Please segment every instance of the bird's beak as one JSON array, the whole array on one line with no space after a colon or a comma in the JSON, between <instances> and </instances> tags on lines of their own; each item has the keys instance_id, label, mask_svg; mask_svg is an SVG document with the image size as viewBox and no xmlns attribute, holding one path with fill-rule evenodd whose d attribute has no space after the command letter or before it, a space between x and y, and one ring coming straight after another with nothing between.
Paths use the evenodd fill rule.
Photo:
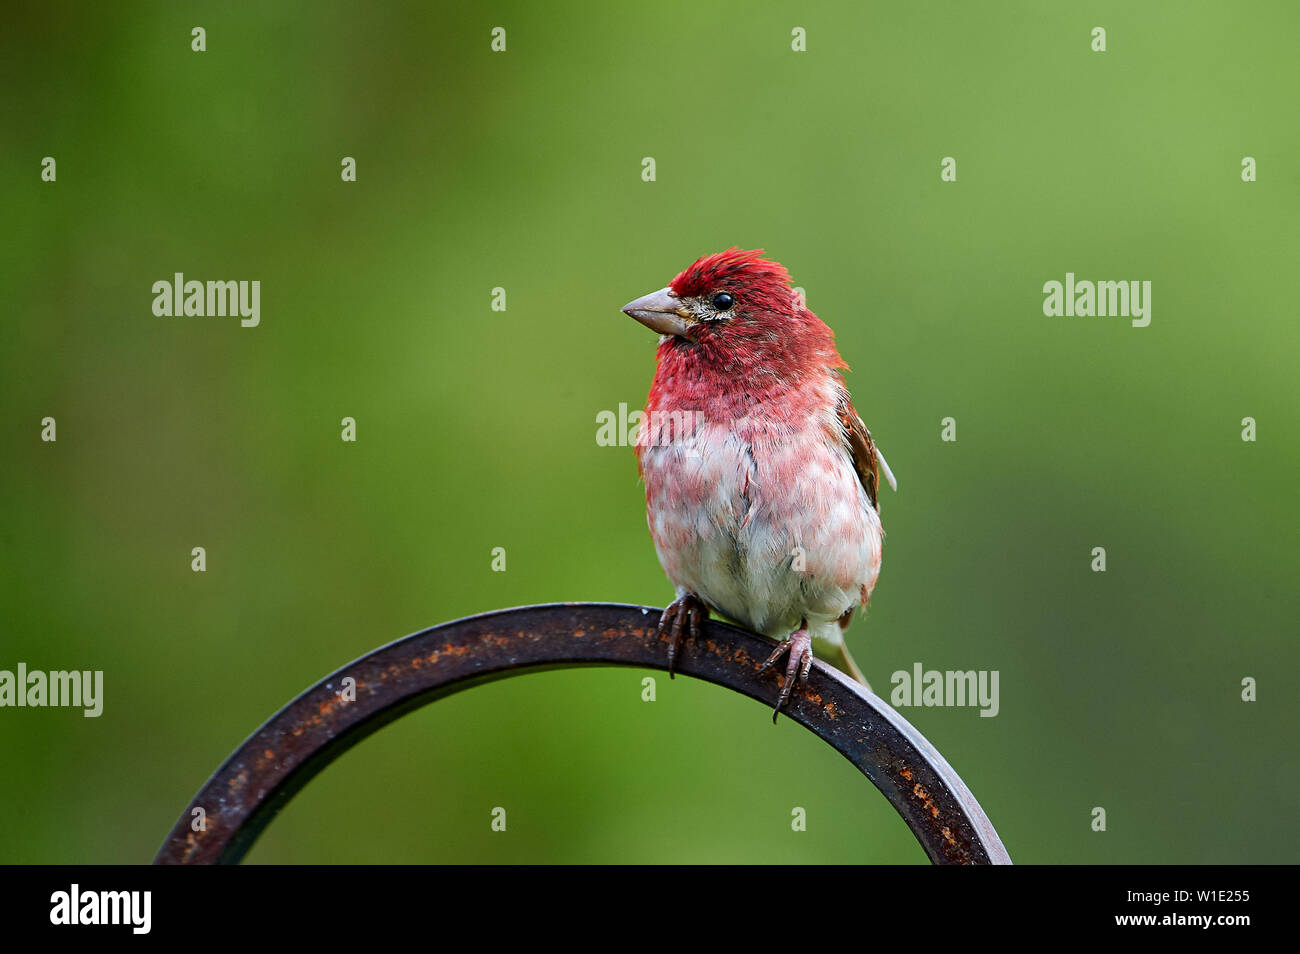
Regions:
<instances>
[{"instance_id":1,"label":"bird's beak","mask_svg":"<svg viewBox=\"0 0 1300 954\"><path fill-rule=\"evenodd\" d=\"M659 290L628 303L621 310L656 332L665 335L686 336L692 314L669 287Z\"/></svg>"}]
</instances>

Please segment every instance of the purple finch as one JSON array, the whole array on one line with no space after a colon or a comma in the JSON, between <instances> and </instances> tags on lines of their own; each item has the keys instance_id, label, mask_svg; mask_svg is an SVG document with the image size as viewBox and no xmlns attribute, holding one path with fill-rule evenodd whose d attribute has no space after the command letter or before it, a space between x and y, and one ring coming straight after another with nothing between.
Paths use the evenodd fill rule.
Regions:
<instances>
[{"instance_id":1,"label":"purple finch","mask_svg":"<svg viewBox=\"0 0 1300 954\"><path fill-rule=\"evenodd\" d=\"M622 310L661 335L655 373L635 447L646 496L649 528L662 568L676 589L676 598L664 612L658 630L668 636L671 675L682 636L696 637L710 609L780 642L764 664L763 671L788 656L774 720L787 701L796 681L806 679L815 647L838 654L853 677L866 682L844 644L843 633L857 605L867 603L880 571L883 533L877 499L880 474L896 488L894 479L851 401L839 371L848 368L835 347L833 333L793 292L786 269L754 252L735 248L697 260L664 288L629 303Z\"/></svg>"}]
</instances>

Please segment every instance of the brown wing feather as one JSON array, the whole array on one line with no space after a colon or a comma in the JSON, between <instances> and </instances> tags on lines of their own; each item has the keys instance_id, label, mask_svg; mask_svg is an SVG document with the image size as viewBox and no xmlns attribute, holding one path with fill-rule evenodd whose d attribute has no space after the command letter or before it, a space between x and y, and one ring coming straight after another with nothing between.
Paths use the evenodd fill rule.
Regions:
<instances>
[{"instance_id":1,"label":"brown wing feather","mask_svg":"<svg viewBox=\"0 0 1300 954\"><path fill-rule=\"evenodd\" d=\"M838 405L837 412L842 428L846 448L849 452L857 474L873 506L879 511L878 495L880 474L874 442L847 394L843 394ZM851 606L839 619L840 629L847 629L855 608Z\"/></svg>"},{"instance_id":2,"label":"brown wing feather","mask_svg":"<svg viewBox=\"0 0 1300 954\"><path fill-rule=\"evenodd\" d=\"M851 455L856 472L872 503L879 513L878 493L879 485L879 471L874 442L847 394L841 397L837 410L845 438L846 447Z\"/></svg>"}]
</instances>

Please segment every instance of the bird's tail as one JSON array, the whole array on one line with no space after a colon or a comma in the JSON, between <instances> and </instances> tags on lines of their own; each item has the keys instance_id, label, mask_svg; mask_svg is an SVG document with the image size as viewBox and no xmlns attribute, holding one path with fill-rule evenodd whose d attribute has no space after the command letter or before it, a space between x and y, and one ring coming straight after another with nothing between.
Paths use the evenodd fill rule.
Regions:
<instances>
[{"instance_id":1,"label":"bird's tail","mask_svg":"<svg viewBox=\"0 0 1300 954\"><path fill-rule=\"evenodd\" d=\"M838 647L841 655L843 664L842 668L869 691L873 691L868 681L854 660L848 649L846 641L841 641Z\"/></svg>"}]
</instances>

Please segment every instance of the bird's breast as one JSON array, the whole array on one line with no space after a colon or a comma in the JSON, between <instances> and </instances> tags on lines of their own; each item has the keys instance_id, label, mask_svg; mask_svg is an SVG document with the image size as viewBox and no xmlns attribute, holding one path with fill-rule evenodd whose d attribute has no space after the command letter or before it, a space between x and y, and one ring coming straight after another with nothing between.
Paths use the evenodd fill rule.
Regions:
<instances>
[{"instance_id":1,"label":"bird's breast","mask_svg":"<svg viewBox=\"0 0 1300 954\"><path fill-rule=\"evenodd\" d=\"M836 442L834 430L816 415L793 421L760 416L714 424L702 417L656 427L649 414L643 421L637 451L646 488L648 524L663 568L673 582L696 593L720 611L761 632L787 632L804 616L835 618L868 595L880 568L881 534L879 521L844 449Z\"/></svg>"}]
</instances>

